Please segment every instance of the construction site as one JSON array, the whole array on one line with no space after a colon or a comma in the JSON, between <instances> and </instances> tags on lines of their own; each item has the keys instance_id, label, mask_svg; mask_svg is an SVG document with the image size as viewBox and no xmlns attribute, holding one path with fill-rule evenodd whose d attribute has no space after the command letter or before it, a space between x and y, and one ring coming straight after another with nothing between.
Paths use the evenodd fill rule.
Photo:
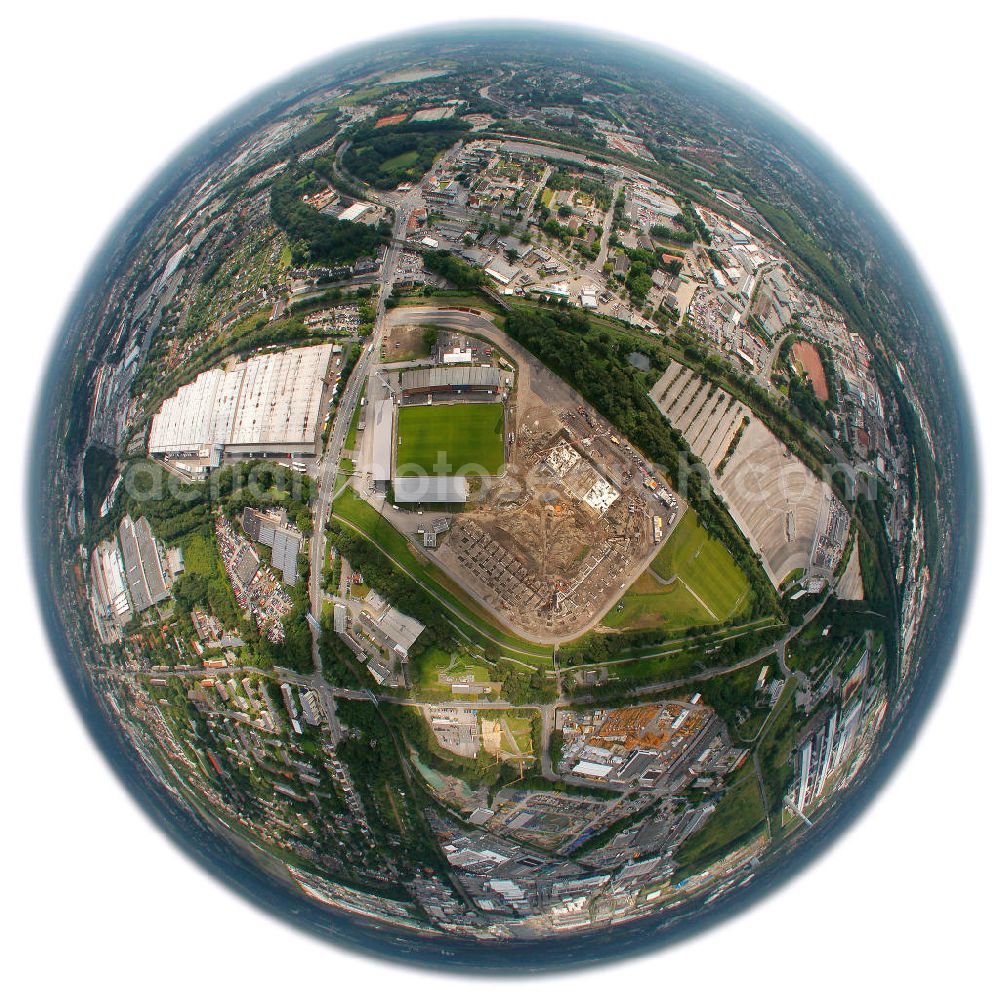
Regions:
<instances>
[{"instance_id":1,"label":"construction site","mask_svg":"<svg viewBox=\"0 0 1000 1000\"><path fill-rule=\"evenodd\" d=\"M507 469L481 505L457 518L436 556L463 585L520 633L548 641L583 633L640 573L664 540L663 526L675 517L678 501L671 497L672 504L643 486L645 481L622 445L583 403L557 414L535 397L526 410L527 394L518 389L517 437Z\"/></svg>"},{"instance_id":2,"label":"construction site","mask_svg":"<svg viewBox=\"0 0 1000 1000\"><path fill-rule=\"evenodd\" d=\"M380 405L398 414L395 440L386 419L381 464L387 469L395 442L395 504L383 514L471 595L520 636L539 642L568 641L591 628L645 569L687 507L659 481L643 458L564 382L482 316L462 314L466 327L460 332L439 328L435 354L444 361L460 354L460 363L408 368L398 373L386 372L388 388L368 383L372 393L399 394L398 406L390 398ZM444 455L453 470L474 459L493 475L479 476L476 502L453 503L447 532L427 532L422 507L445 500L460 502L459 477L400 476L400 470L429 468L433 455ZM500 446L507 456L483 463L493 441L481 428L454 441L461 411L486 415L503 401ZM488 381L492 394L473 405L454 406L452 383L461 382L462 400L474 398L470 373ZM442 324L458 323L454 313L431 313L426 317ZM446 494L428 488L440 482L453 491ZM413 483L422 487L418 495L406 492ZM387 470L373 479L390 479ZM497 417L483 424L489 431Z\"/></svg>"}]
</instances>

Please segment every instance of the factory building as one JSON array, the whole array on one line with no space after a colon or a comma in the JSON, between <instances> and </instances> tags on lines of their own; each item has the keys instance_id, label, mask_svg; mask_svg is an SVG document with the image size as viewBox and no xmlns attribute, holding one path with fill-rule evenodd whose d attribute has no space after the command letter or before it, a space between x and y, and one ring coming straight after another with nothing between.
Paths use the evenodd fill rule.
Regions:
<instances>
[{"instance_id":1,"label":"factory building","mask_svg":"<svg viewBox=\"0 0 1000 1000\"><path fill-rule=\"evenodd\" d=\"M137 614L167 599L170 591L159 550L145 516L135 521L126 516L119 526L119 540L123 566L133 609Z\"/></svg>"},{"instance_id":2,"label":"factory building","mask_svg":"<svg viewBox=\"0 0 1000 1000\"><path fill-rule=\"evenodd\" d=\"M286 512L282 510L265 514L246 506L243 511L242 524L244 531L251 540L271 548L271 566L281 572L283 581L288 586L294 585L298 577L298 558L301 548L302 536L296 529L288 525Z\"/></svg>"},{"instance_id":3,"label":"factory building","mask_svg":"<svg viewBox=\"0 0 1000 1000\"><path fill-rule=\"evenodd\" d=\"M317 454L322 423L322 407L333 348L328 344L254 356L226 370L216 369L204 372L164 402L151 423L148 450L151 457L162 459L188 475L198 478L227 459L276 456L312 456Z\"/></svg>"},{"instance_id":4,"label":"factory building","mask_svg":"<svg viewBox=\"0 0 1000 1000\"><path fill-rule=\"evenodd\" d=\"M116 536L100 543L91 553L91 605L102 641L112 641L116 636L115 629L126 625L136 613L141 613L170 597L172 574L167 567L167 560L146 519L142 517L135 521L126 516L121 522Z\"/></svg>"},{"instance_id":5,"label":"factory building","mask_svg":"<svg viewBox=\"0 0 1000 1000\"><path fill-rule=\"evenodd\" d=\"M356 202L341 211L337 217L338 221L356 222L370 210L372 206L363 202Z\"/></svg>"},{"instance_id":6,"label":"factory building","mask_svg":"<svg viewBox=\"0 0 1000 1000\"><path fill-rule=\"evenodd\" d=\"M119 625L127 624L132 614L124 568L119 550L114 541L104 541L95 548L91 557L92 600L96 614L102 618L110 619Z\"/></svg>"},{"instance_id":7,"label":"factory building","mask_svg":"<svg viewBox=\"0 0 1000 1000\"><path fill-rule=\"evenodd\" d=\"M422 633L425 627L421 622L401 612L391 605L374 590L365 597L364 606L356 618L356 626L386 653L403 661L407 659L410 649Z\"/></svg>"}]
</instances>

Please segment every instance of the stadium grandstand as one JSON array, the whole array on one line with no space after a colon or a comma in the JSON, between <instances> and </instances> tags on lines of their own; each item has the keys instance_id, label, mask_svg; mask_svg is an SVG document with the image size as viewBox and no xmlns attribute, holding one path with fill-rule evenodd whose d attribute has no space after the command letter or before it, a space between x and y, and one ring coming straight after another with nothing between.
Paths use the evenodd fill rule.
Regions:
<instances>
[{"instance_id":1,"label":"stadium grandstand","mask_svg":"<svg viewBox=\"0 0 1000 1000\"><path fill-rule=\"evenodd\" d=\"M481 393L492 397L499 393L501 385L501 372L492 366L480 366L444 365L427 368L406 370L400 376L401 391L404 397L416 395L431 395L441 393Z\"/></svg>"},{"instance_id":2,"label":"stadium grandstand","mask_svg":"<svg viewBox=\"0 0 1000 1000\"><path fill-rule=\"evenodd\" d=\"M394 499L397 504L465 504L469 498L469 488L466 478L462 476L414 476L410 477L396 477L394 481Z\"/></svg>"}]
</instances>

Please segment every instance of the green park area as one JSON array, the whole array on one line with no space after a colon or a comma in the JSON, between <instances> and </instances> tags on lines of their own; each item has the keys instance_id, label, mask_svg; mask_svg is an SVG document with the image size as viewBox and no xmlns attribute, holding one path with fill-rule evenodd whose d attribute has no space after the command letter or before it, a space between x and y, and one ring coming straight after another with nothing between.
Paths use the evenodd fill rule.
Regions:
<instances>
[{"instance_id":1,"label":"green park area","mask_svg":"<svg viewBox=\"0 0 1000 1000\"><path fill-rule=\"evenodd\" d=\"M419 154L415 148L401 153L384 161L381 166L382 171L390 173L410 167L417 162Z\"/></svg>"},{"instance_id":2,"label":"green park area","mask_svg":"<svg viewBox=\"0 0 1000 1000\"><path fill-rule=\"evenodd\" d=\"M503 467L504 457L503 431L504 427L503 405L499 403L464 403L432 406L402 406L398 412L396 468L403 474L455 474L466 468L482 469L489 475L496 474Z\"/></svg>"},{"instance_id":3,"label":"green park area","mask_svg":"<svg viewBox=\"0 0 1000 1000\"><path fill-rule=\"evenodd\" d=\"M531 755L535 752L532 727L532 712L511 710L480 710L479 715L484 750L495 757L522 757Z\"/></svg>"},{"instance_id":4,"label":"green park area","mask_svg":"<svg viewBox=\"0 0 1000 1000\"><path fill-rule=\"evenodd\" d=\"M648 571L642 574L611 611L604 618L602 624L612 628L633 629L643 629L664 626L682 628L710 624L715 620L681 580L664 582Z\"/></svg>"},{"instance_id":5,"label":"green park area","mask_svg":"<svg viewBox=\"0 0 1000 1000\"><path fill-rule=\"evenodd\" d=\"M764 830L765 816L758 783L752 768L745 765L738 773L735 783L728 788L716 808L705 822L680 848L677 854L678 870L675 877L678 881L703 869L715 860L736 849L754 834Z\"/></svg>"},{"instance_id":6,"label":"green park area","mask_svg":"<svg viewBox=\"0 0 1000 1000\"><path fill-rule=\"evenodd\" d=\"M603 621L604 625L614 628L649 628L661 625L684 628L731 620L745 605L749 594L749 583L724 546L701 526L694 511L688 510L671 534L647 571L640 576Z\"/></svg>"},{"instance_id":7,"label":"green park area","mask_svg":"<svg viewBox=\"0 0 1000 1000\"><path fill-rule=\"evenodd\" d=\"M343 153L343 165L349 173L381 190L390 190L405 181L418 182L432 166L438 154L452 146L468 128L468 124L456 118L432 122L417 122L411 121L388 123L379 126L377 122L359 125L354 131L349 145Z\"/></svg>"},{"instance_id":8,"label":"green park area","mask_svg":"<svg viewBox=\"0 0 1000 1000\"><path fill-rule=\"evenodd\" d=\"M491 683L489 671L483 662L477 661L466 651L446 651L432 647L420 654L410 666L410 673L416 691L424 698L445 700L458 699L480 700L490 695L474 690L467 691L453 690L452 684L468 684L470 688Z\"/></svg>"},{"instance_id":9,"label":"green park area","mask_svg":"<svg viewBox=\"0 0 1000 1000\"><path fill-rule=\"evenodd\" d=\"M709 535L699 522L696 513L689 509L671 534L651 565L651 570L661 579L668 582L674 579L680 580L712 616L712 620L724 621L730 619L742 609L749 595L749 584L746 577L721 542Z\"/></svg>"}]
</instances>

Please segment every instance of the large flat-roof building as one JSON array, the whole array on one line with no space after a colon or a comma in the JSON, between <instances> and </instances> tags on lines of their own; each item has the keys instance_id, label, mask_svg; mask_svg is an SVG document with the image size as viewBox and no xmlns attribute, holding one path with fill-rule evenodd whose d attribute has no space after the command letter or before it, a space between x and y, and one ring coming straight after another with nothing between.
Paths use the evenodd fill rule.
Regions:
<instances>
[{"instance_id":1,"label":"large flat-roof building","mask_svg":"<svg viewBox=\"0 0 1000 1000\"><path fill-rule=\"evenodd\" d=\"M389 654L404 660L408 657L409 650L422 633L425 627L421 622L401 612L392 606L374 590L365 597L363 609L359 613L356 621L359 627Z\"/></svg>"},{"instance_id":2,"label":"large flat-roof building","mask_svg":"<svg viewBox=\"0 0 1000 1000\"><path fill-rule=\"evenodd\" d=\"M112 619L119 625L124 625L131 619L132 613L125 572L120 553L115 542L106 540L100 543L93 551L91 558L91 573L93 600L96 613L101 617Z\"/></svg>"},{"instance_id":3,"label":"large flat-roof building","mask_svg":"<svg viewBox=\"0 0 1000 1000\"><path fill-rule=\"evenodd\" d=\"M333 348L327 344L257 355L234 365L230 370L214 369L203 373L164 402L152 421L148 449L151 456L165 460L191 475L199 475L229 459L285 455L310 456L317 454L322 423L321 407Z\"/></svg>"},{"instance_id":4,"label":"large flat-roof building","mask_svg":"<svg viewBox=\"0 0 1000 1000\"><path fill-rule=\"evenodd\" d=\"M120 523L116 537L102 541L93 551L91 557L91 601L95 622L103 642L114 641L121 636L117 630L129 623L135 613L139 614L167 599L170 595L172 574L166 564L166 558L145 517L134 521L127 515Z\"/></svg>"},{"instance_id":5,"label":"large flat-roof building","mask_svg":"<svg viewBox=\"0 0 1000 1000\"><path fill-rule=\"evenodd\" d=\"M119 540L124 570L133 609L138 614L169 597L169 587L159 551L146 518L141 516L136 522L126 516L121 522L119 529Z\"/></svg>"}]
</instances>

